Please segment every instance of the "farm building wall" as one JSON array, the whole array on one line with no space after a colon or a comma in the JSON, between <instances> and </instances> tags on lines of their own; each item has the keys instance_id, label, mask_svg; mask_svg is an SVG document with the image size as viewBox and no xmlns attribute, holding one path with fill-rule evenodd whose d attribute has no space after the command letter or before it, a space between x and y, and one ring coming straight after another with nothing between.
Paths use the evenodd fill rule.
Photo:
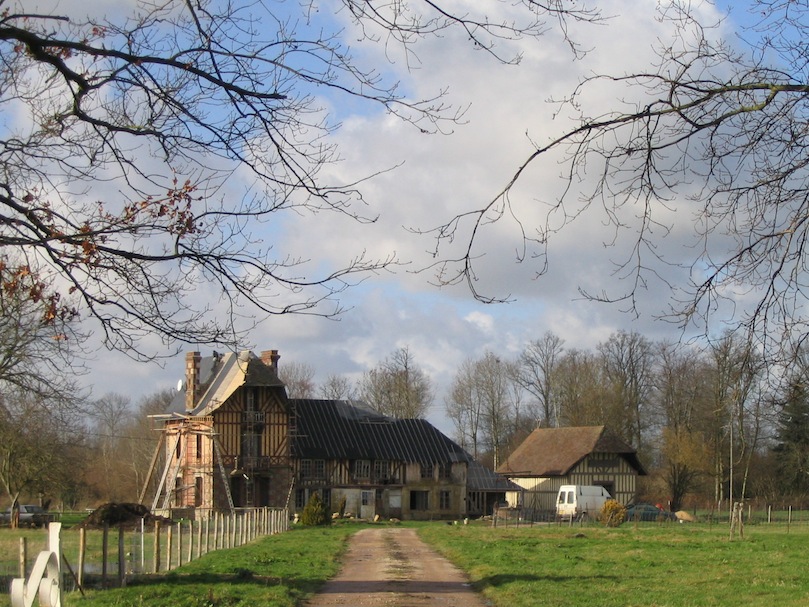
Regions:
<instances>
[{"instance_id":1,"label":"farm building wall","mask_svg":"<svg viewBox=\"0 0 809 607\"><path fill-rule=\"evenodd\" d=\"M637 471L623 458L616 454L596 453L587 456L565 476L549 477L513 477L509 479L524 489L519 497L515 492L509 492L506 497L510 505L516 503L522 507L542 511L555 511L555 503L559 488L563 485L597 485L605 487L613 498L623 504L633 501L636 494Z\"/></svg>"},{"instance_id":2,"label":"farm building wall","mask_svg":"<svg viewBox=\"0 0 809 607\"><path fill-rule=\"evenodd\" d=\"M301 460L295 463L299 480L296 484L295 510L300 512L315 491L325 498L332 512L337 512L341 500L345 497L345 512L364 519L372 519L377 515L385 519L396 518L412 520L457 519L463 517L466 511L466 463L454 463L447 469L438 465L424 466L418 463L390 462L391 476L384 480L384 484L375 478L359 479L348 473L355 467L344 461L324 461L324 469L328 471L326 478L316 478L308 479L300 477ZM374 469L372 461L369 469Z\"/></svg>"}]
</instances>

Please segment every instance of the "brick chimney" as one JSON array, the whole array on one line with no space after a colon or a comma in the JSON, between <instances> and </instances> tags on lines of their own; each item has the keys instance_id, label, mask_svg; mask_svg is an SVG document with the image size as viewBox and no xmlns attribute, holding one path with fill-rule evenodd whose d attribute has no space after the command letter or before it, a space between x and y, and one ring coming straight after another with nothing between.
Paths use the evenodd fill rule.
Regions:
<instances>
[{"instance_id":1,"label":"brick chimney","mask_svg":"<svg viewBox=\"0 0 809 607\"><path fill-rule=\"evenodd\" d=\"M278 362L281 356L278 354L278 350L267 350L261 352L261 359L264 364L272 368L277 372L278 370Z\"/></svg>"},{"instance_id":2,"label":"brick chimney","mask_svg":"<svg viewBox=\"0 0 809 607\"><path fill-rule=\"evenodd\" d=\"M186 352L186 380L185 407L186 411L192 411L196 405L198 396L200 379L200 370L201 354L198 352Z\"/></svg>"}]
</instances>

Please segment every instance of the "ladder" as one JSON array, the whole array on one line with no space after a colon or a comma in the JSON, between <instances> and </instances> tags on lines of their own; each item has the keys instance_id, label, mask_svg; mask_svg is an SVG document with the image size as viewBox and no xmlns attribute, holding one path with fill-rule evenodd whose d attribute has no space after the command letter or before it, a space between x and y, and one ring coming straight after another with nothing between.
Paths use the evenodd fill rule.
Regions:
<instances>
[{"instance_id":1,"label":"ladder","mask_svg":"<svg viewBox=\"0 0 809 607\"><path fill-rule=\"evenodd\" d=\"M230 487L229 478L225 470L221 454L222 450L217 435L212 432L212 439L216 458L225 489L229 507L231 513L235 512L235 508Z\"/></svg>"}]
</instances>

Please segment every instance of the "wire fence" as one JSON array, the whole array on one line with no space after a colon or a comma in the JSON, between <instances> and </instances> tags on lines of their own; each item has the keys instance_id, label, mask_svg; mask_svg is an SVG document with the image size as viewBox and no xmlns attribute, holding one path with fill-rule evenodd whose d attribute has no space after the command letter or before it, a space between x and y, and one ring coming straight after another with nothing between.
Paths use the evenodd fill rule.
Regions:
<instances>
[{"instance_id":1,"label":"wire fence","mask_svg":"<svg viewBox=\"0 0 809 607\"><path fill-rule=\"evenodd\" d=\"M88 529L77 527L64 529L61 535L63 586L68 591L89 587L98 588L121 586L134 576L169 571L212 551L236 547L262 536L286 532L289 528L289 514L287 509L241 509L231 514L215 513L201 520L161 521L152 522L142 519L113 527L107 526L97 529ZM26 577L39 553L48 547L48 529L14 530L5 529L0 534L0 578L3 588L8 590L12 579Z\"/></svg>"},{"instance_id":2,"label":"wire fence","mask_svg":"<svg viewBox=\"0 0 809 607\"><path fill-rule=\"evenodd\" d=\"M745 525L779 525L788 529L791 526L809 526L809 504L802 503L795 507L786 503L770 504L757 502L738 502L742 521ZM561 526L582 526L594 523L593 517L559 518L554 510L546 510L518 507L498 508L491 517L492 526L556 525ZM654 525L677 523L697 523L711 525L730 525L733 519L733 508L726 504L719 504L713 508L692 508L678 513L682 516L683 512L687 515L682 518L675 516L659 516L629 521L633 524Z\"/></svg>"}]
</instances>

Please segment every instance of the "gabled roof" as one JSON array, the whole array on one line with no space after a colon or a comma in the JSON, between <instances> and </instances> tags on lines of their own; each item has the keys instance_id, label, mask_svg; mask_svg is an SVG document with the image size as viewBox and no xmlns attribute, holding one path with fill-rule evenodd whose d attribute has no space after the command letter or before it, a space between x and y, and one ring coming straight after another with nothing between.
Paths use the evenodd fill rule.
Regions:
<instances>
[{"instance_id":1,"label":"gabled roof","mask_svg":"<svg viewBox=\"0 0 809 607\"><path fill-rule=\"evenodd\" d=\"M360 459L416 462L425 464L440 463L469 462L471 458L462 448L424 419L396 419L387 417L366 408L362 403L330 400L290 399L290 405L296 416L296 432L293 442L293 457L313 459Z\"/></svg>"},{"instance_id":2,"label":"gabled roof","mask_svg":"<svg viewBox=\"0 0 809 607\"><path fill-rule=\"evenodd\" d=\"M284 383L280 380L274 367L268 366L252 352L244 351L237 354L232 352L205 357L200 360L199 398L194 409L189 412L185 412L185 392L178 393L173 400L169 409L169 413L183 413L193 415L209 415L225 402L239 387L284 387Z\"/></svg>"},{"instance_id":3,"label":"gabled roof","mask_svg":"<svg viewBox=\"0 0 809 607\"><path fill-rule=\"evenodd\" d=\"M534 430L498 469L498 473L513 477L532 477L543 478L567 475L573 468L587 456L594 453L612 453L624 458L641 475L647 474L639 461L635 450L603 426L591 426L589 427L543 428Z\"/></svg>"}]
</instances>

